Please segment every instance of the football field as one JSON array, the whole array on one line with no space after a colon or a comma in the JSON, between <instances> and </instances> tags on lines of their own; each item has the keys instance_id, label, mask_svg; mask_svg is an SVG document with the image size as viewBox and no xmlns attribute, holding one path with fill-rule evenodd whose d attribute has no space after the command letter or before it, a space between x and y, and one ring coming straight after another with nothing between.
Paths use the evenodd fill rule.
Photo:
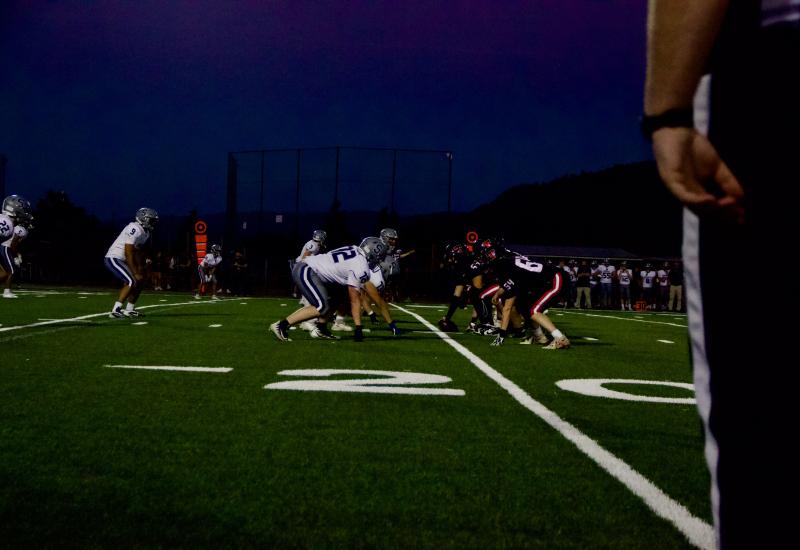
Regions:
<instances>
[{"instance_id":1,"label":"football field","mask_svg":"<svg viewBox=\"0 0 800 550\"><path fill-rule=\"evenodd\" d=\"M549 314L574 345L568 350L550 351L509 339L503 347L489 347L491 338L461 333L443 335L434 326L446 308L428 304L399 304L392 312L405 334L394 338L384 324L370 327L364 342L313 340L303 331L291 330L292 342L278 342L266 327L297 308L296 299L242 298L197 301L186 295L145 292L139 302L144 318L108 319L112 292L58 289L21 292L20 299L0 302L0 341L3 351L0 378L0 546L286 547L617 548L685 548L711 545L709 481L703 458L701 427L692 396L685 315L610 311L553 310ZM464 328L467 311L458 311L454 320Z\"/></svg>"}]
</instances>

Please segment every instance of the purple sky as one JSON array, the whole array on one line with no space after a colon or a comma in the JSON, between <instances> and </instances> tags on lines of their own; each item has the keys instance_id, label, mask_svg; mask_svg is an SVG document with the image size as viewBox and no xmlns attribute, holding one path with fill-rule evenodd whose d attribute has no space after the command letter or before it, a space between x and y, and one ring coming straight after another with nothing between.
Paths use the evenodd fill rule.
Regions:
<instances>
[{"instance_id":1,"label":"purple sky","mask_svg":"<svg viewBox=\"0 0 800 550\"><path fill-rule=\"evenodd\" d=\"M639 0L604 0L393 2L141 1L7 1L0 3L0 151L8 155L7 190L37 199L47 187L66 190L77 203L102 216L125 216L144 203L166 212L182 213L195 206L206 212L223 210L227 150L333 144L454 149L454 208L468 210L513 185L650 157L637 131L643 81L646 2Z\"/></svg>"}]
</instances>

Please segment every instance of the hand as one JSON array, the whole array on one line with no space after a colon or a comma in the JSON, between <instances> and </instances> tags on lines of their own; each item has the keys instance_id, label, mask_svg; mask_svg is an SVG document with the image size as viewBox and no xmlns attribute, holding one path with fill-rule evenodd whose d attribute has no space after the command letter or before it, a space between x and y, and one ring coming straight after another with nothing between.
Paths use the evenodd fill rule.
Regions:
<instances>
[{"instance_id":1,"label":"hand","mask_svg":"<svg viewBox=\"0 0 800 550\"><path fill-rule=\"evenodd\" d=\"M495 339L490 343L490 346L502 346L504 342L504 337L497 335Z\"/></svg>"},{"instance_id":2,"label":"hand","mask_svg":"<svg viewBox=\"0 0 800 550\"><path fill-rule=\"evenodd\" d=\"M357 342L361 342L364 340L363 331L363 327L360 325L356 325L354 331L354 341Z\"/></svg>"},{"instance_id":3,"label":"hand","mask_svg":"<svg viewBox=\"0 0 800 550\"><path fill-rule=\"evenodd\" d=\"M685 205L699 215L717 212L739 224L743 223L744 218L743 201L744 193L741 185L706 137L692 129L664 127L653 133L653 152L658 165L659 173L669 191ZM714 186L721 193L720 197L714 196L708 186Z\"/></svg>"},{"instance_id":4,"label":"hand","mask_svg":"<svg viewBox=\"0 0 800 550\"><path fill-rule=\"evenodd\" d=\"M392 321L389 325L390 330L391 330L393 335L396 336L400 336L402 333L401 329L400 329L396 326L396 322Z\"/></svg>"},{"instance_id":5,"label":"hand","mask_svg":"<svg viewBox=\"0 0 800 550\"><path fill-rule=\"evenodd\" d=\"M22 262L22 256L19 254L17 254L14 258L13 262L17 267L21 266Z\"/></svg>"}]
</instances>

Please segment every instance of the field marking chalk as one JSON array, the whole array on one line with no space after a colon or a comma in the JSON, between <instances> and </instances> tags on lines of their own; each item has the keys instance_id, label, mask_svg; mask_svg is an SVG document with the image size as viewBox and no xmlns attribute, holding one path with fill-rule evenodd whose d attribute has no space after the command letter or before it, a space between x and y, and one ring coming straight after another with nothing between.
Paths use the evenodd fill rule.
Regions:
<instances>
[{"instance_id":1,"label":"field marking chalk","mask_svg":"<svg viewBox=\"0 0 800 550\"><path fill-rule=\"evenodd\" d=\"M208 326L210 327L208 328L218 328L223 326L220 324L212 324Z\"/></svg>"},{"instance_id":2,"label":"field marking chalk","mask_svg":"<svg viewBox=\"0 0 800 550\"><path fill-rule=\"evenodd\" d=\"M688 509L670 497L659 488L629 465L602 447L595 441L561 418L555 413L533 398L513 382L494 369L485 361L451 338L418 314L395 304L391 305L396 308L413 317L437 335L507 392L519 403L557 431L603 469L620 482L645 503L655 514L671 523L694 545L700 548L713 548L715 539L713 527L701 519L691 514Z\"/></svg>"},{"instance_id":3,"label":"field marking chalk","mask_svg":"<svg viewBox=\"0 0 800 550\"><path fill-rule=\"evenodd\" d=\"M101 317L107 317L109 312L105 311L104 312L79 316L70 318L58 319L46 321L42 321L25 325L19 325L4 327L0 328L0 332L6 332L24 329L63 323L69 323L91 319ZM171 307L187 305L207 305L215 303L213 302L200 302L193 301L168 304L158 304L143 306L137 308L142 310L147 309L165 307Z\"/></svg>"},{"instance_id":4,"label":"field marking chalk","mask_svg":"<svg viewBox=\"0 0 800 550\"><path fill-rule=\"evenodd\" d=\"M660 339L656 341L661 343L668 344L675 344L675 342L670 340Z\"/></svg>"},{"instance_id":5,"label":"field marking chalk","mask_svg":"<svg viewBox=\"0 0 800 550\"><path fill-rule=\"evenodd\" d=\"M598 339L593 337L584 337L583 339L587 341L598 341Z\"/></svg>"},{"instance_id":6,"label":"field marking chalk","mask_svg":"<svg viewBox=\"0 0 800 550\"><path fill-rule=\"evenodd\" d=\"M130 324L137 326L147 325L149 323L146 321L139 321L141 322L136 322Z\"/></svg>"},{"instance_id":7,"label":"field marking chalk","mask_svg":"<svg viewBox=\"0 0 800 550\"><path fill-rule=\"evenodd\" d=\"M149 370L163 370L168 371L191 372L224 373L231 372L233 368L198 367L194 367L190 366L186 367L176 366L154 366L132 365L115 365L107 364L102 367L111 368Z\"/></svg>"},{"instance_id":8,"label":"field marking chalk","mask_svg":"<svg viewBox=\"0 0 800 550\"><path fill-rule=\"evenodd\" d=\"M612 319L652 324L664 325L686 329L688 326L684 324L673 323L669 322L648 320L643 318L637 318L623 317L612 315L604 315L567 311L569 312L564 312L568 315L579 315L604 319Z\"/></svg>"}]
</instances>

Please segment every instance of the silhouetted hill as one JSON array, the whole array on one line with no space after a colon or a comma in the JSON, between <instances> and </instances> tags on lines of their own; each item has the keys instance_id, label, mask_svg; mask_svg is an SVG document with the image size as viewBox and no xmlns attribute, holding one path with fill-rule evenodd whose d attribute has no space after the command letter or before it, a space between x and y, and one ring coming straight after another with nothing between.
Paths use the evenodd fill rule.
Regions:
<instances>
[{"instance_id":1,"label":"silhouetted hill","mask_svg":"<svg viewBox=\"0 0 800 550\"><path fill-rule=\"evenodd\" d=\"M480 227L483 233L501 235L508 241L552 245L612 247L623 248L643 256L676 256L680 254L682 218L682 208L661 183L654 161L616 166L597 172L564 176L548 183L521 185L505 191L493 201L474 210L465 218Z\"/></svg>"}]
</instances>

